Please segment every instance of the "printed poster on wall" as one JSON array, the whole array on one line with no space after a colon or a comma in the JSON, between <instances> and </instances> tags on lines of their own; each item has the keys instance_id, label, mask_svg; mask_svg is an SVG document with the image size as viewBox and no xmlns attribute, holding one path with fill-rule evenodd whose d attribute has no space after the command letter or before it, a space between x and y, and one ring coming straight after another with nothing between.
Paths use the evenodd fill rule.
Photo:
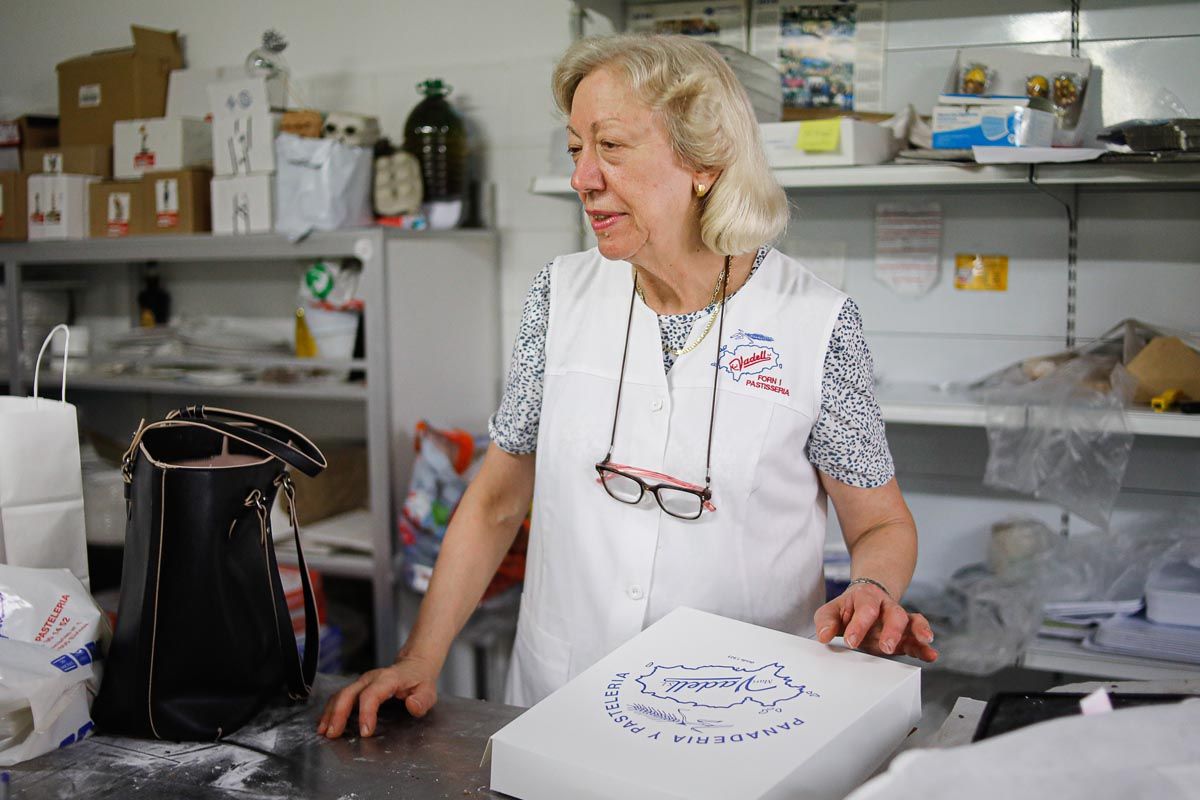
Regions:
<instances>
[{"instance_id":1,"label":"printed poster on wall","mask_svg":"<svg viewBox=\"0 0 1200 800\"><path fill-rule=\"evenodd\" d=\"M780 73L785 108L833 108L842 110L883 111L884 48L885 42L884 6L882 2L838 2L834 1L797 3L782 0L753 0L750 36L750 54L774 65Z\"/></svg>"},{"instance_id":2,"label":"printed poster on wall","mask_svg":"<svg viewBox=\"0 0 1200 800\"><path fill-rule=\"evenodd\" d=\"M626 17L626 29L630 32L662 34L682 34L710 42L723 44L746 51L746 24L745 3L739 0L735 2L714 3L710 2L687 2L636 4L628 6Z\"/></svg>"},{"instance_id":3,"label":"printed poster on wall","mask_svg":"<svg viewBox=\"0 0 1200 800\"><path fill-rule=\"evenodd\" d=\"M942 213L939 203L891 203L876 205L875 228L876 252L875 277L900 295L913 297L925 294L936 284L940 270L940 255L942 232Z\"/></svg>"}]
</instances>

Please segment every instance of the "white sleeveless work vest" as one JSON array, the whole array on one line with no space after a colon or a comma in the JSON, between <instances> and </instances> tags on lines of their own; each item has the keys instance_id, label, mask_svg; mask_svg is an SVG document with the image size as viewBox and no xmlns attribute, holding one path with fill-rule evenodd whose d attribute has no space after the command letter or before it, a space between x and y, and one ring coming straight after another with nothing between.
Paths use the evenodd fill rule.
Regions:
<instances>
[{"instance_id":1,"label":"white sleeveless work vest","mask_svg":"<svg viewBox=\"0 0 1200 800\"><path fill-rule=\"evenodd\" d=\"M813 613L823 601L822 554L826 522L826 498L805 447L819 410L825 350L846 296L816 278L798 262L772 249L745 285L726 302L712 448L712 501L717 509L689 522L664 514L648 493L637 506L617 502L598 484L594 464L605 456L611 433L632 284L630 263L607 260L595 249L558 258L552 266L543 402L540 416L532 524L524 589L506 696L509 704L532 705L681 604L790 633L810 635ZM657 315L639 299L635 301L613 460L702 485L718 328L665 372ZM708 317L700 317L691 334L698 337Z\"/></svg>"}]
</instances>

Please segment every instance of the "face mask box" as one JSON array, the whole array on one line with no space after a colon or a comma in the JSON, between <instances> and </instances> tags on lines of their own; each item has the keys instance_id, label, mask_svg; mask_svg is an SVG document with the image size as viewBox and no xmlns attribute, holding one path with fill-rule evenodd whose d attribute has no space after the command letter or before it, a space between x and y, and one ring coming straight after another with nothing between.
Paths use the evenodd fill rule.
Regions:
<instances>
[{"instance_id":1,"label":"face mask box","mask_svg":"<svg viewBox=\"0 0 1200 800\"><path fill-rule=\"evenodd\" d=\"M139 181L105 181L92 184L89 188L89 238L116 238L143 234L144 205L143 188Z\"/></svg>"},{"instance_id":2,"label":"face mask box","mask_svg":"<svg viewBox=\"0 0 1200 800\"><path fill-rule=\"evenodd\" d=\"M845 797L895 750L921 716L920 669L687 608L679 608L623 645L492 736L488 746L491 759L491 789L525 800L548 800L568 797L714 800L801 797L811 800Z\"/></svg>"},{"instance_id":3,"label":"face mask box","mask_svg":"<svg viewBox=\"0 0 1200 800\"><path fill-rule=\"evenodd\" d=\"M161 117L164 113L169 75L172 70L182 67L182 55L177 33L132 26L133 47L102 51L64 61L57 65L60 124L60 141L63 145L88 144L113 145L113 124L120 120Z\"/></svg>"},{"instance_id":4,"label":"face mask box","mask_svg":"<svg viewBox=\"0 0 1200 800\"><path fill-rule=\"evenodd\" d=\"M134 179L148 172L180 170L209 164L212 153L212 128L204 119L174 118L118 121L114 126L113 173L116 178Z\"/></svg>"},{"instance_id":5,"label":"face mask box","mask_svg":"<svg viewBox=\"0 0 1200 800\"><path fill-rule=\"evenodd\" d=\"M0 173L0 241L24 241L27 237L27 216L25 211L27 191L27 176L22 173L6 171Z\"/></svg>"},{"instance_id":6,"label":"face mask box","mask_svg":"<svg viewBox=\"0 0 1200 800\"><path fill-rule=\"evenodd\" d=\"M1016 97L986 97L942 94L933 111L932 124L932 145L934 149L968 149L974 146L1009 147L1051 147L1055 131L1055 115L1050 111L1032 107L1028 98Z\"/></svg>"},{"instance_id":7,"label":"face mask box","mask_svg":"<svg viewBox=\"0 0 1200 800\"><path fill-rule=\"evenodd\" d=\"M100 179L94 176L74 175L44 175L29 175L27 193L28 240L43 240L84 239L88 237L89 225L89 186Z\"/></svg>"},{"instance_id":8,"label":"face mask box","mask_svg":"<svg viewBox=\"0 0 1200 800\"><path fill-rule=\"evenodd\" d=\"M214 177L211 183L212 233L222 235L266 233L273 231L274 214L273 203L274 177L270 175Z\"/></svg>"},{"instance_id":9,"label":"face mask box","mask_svg":"<svg viewBox=\"0 0 1200 800\"><path fill-rule=\"evenodd\" d=\"M174 172L151 173L143 177L141 183L144 201L142 205L143 215L142 225L143 233L149 235L185 234L207 232L211 230L211 209L210 192L212 176L208 170L183 170Z\"/></svg>"}]
</instances>

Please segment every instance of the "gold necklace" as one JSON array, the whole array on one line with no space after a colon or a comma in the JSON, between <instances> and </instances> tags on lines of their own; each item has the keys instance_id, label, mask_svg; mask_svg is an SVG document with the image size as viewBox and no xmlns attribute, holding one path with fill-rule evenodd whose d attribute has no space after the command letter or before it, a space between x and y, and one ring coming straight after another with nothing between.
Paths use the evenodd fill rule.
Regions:
<instances>
[{"instance_id":1,"label":"gold necklace","mask_svg":"<svg viewBox=\"0 0 1200 800\"><path fill-rule=\"evenodd\" d=\"M671 355L677 358L690 352L700 345L711 330L719 313L720 307L716 305L722 284L726 277L730 261L727 259L719 275L708 305L713 306L713 310L710 314L704 329L700 336L693 342L677 350L669 347L664 343L662 347L663 352ZM648 305L637 275L636 267L632 267L635 291L644 304Z\"/></svg>"}]
</instances>

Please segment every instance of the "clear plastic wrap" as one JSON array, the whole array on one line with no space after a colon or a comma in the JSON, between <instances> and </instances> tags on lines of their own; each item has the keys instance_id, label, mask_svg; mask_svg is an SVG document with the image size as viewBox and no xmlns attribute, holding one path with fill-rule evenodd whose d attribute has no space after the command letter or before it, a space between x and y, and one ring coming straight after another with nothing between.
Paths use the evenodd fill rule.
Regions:
<instances>
[{"instance_id":1,"label":"clear plastic wrap","mask_svg":"<svg viewBox=\"0 0 1200 800\"><path fill-rule=\"evenodd\" d=\"M1134 442L1124 417L1137 385L1114 354L1094 352L1027 362L987 379L978 389L987 404L989 454L984 479L987 486L1018 491L1050 501L1100 527L1107 528Z\"/></svg>"},{"instance_id":2,"label":"clear plastic wrap","mask_svg":"<svg viewBox=\"0 0 1200 800\"><path fill-rule=\"evenodd\" d=\"M1149 572L1165 559L1200 552L1200 522L1195 515L1145 515L1115 531L1068 537L1054 532L1040 521L1029 519L1006 520L993 526L988 563L970 565L957 571L942 590L916 583L905 596L905 605L928 616L935 631L939 658L934 666L980 676L1013 664L1037 634L1045 618L1056 604L1077 621L1086 621L1093 612L1097 618L1109 616L1125 601L1141 599Z\"/></svg>"}]
</instances>

